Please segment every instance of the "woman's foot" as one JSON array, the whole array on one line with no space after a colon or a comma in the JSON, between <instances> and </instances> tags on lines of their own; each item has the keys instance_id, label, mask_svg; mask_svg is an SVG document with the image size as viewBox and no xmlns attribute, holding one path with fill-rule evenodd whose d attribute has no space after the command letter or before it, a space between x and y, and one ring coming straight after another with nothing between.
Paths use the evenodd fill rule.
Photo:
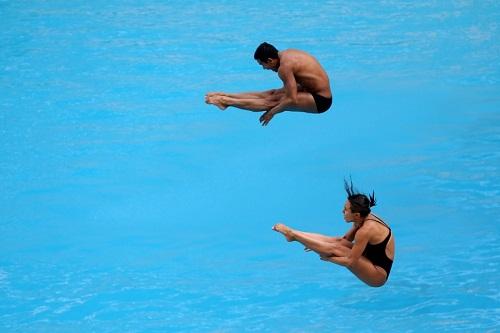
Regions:
<instances>
[{"instance_id":1,"label":"woman's foot","mask_svg":"<svg viewBox=\"0 0 500 333\"><path fill-rule=\"evenodd\" d=\"M272 229L284 235L288 242L294 241L293 230L285 225L280 223L276 224L275 224Z\"/></svg>"}]
</instances>

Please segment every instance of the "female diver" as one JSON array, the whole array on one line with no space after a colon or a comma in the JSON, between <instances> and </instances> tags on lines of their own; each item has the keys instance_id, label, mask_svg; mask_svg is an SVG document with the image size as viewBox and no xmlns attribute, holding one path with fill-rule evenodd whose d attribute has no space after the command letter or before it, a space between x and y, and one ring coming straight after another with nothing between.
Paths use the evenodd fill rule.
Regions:
<instances>
[{"instance_id":1,"label":"female diver","mask_svg":"<svg viewBox=\"0 0 500 333\"><path fill-rule=\"evenodd\" d=\"M390 228L383 220L371 212L370 208L376 205L374 193L368 196L357 192L354 188L352 182L344 181L345 189L347 193L347 199L344 205L343 211L344 221L354 224L342 238L322 235L295 230L283 224L279 223L273 226L273 230L282 233L289 242L296 241L304 245L306 251L313 251L319 254L321 259L346 267L363 282L372 287L379 287L385 284L388 278L394 258L395 250L394 238Z\"/></svg>"}]
</instances>

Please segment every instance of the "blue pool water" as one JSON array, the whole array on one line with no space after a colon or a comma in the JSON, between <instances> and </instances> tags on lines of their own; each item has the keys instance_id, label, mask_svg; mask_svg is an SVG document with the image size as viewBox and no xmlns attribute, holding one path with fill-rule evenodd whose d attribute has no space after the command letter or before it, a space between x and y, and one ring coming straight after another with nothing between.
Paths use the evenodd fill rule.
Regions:
<instances>
[{"instance_id":1,"label":"blue pool water","mask_svg":"<svg viewBox=\"0 0 500 333\"><path fill-rule=\"evenodd\" d=\"M244 1L42 1L1 1L0 8L0 332L500 332L500 170L500 3L496 1ZM322 262L296 244L289 244L269 228L278 220L300 229L339 235L347 229L340 212L344 202L343 178L351 175L361 190L375 190L379 201L376 211L390 223L396 238L396 260L388 283L382 288L368 288L343 268ZM283 48L299 48L316 55L330 75L335 95L334 108L321 116L286 112L275 117L266 129L258 124L258 114L231 109L223 112L203 102L207 91L265 90L281 85L274 72L262 71L252 58L255 47L264 40Z\"/></svg>"}]
</instances>

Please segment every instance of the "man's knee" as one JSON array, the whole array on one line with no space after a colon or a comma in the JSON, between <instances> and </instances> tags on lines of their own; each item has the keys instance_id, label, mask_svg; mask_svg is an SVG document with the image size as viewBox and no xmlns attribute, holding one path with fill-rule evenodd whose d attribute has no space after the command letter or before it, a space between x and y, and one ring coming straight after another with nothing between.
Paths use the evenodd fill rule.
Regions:
<instances>
[{"instance_id":1,"label":"man's knee","mask_svg":"<svg viewBox=\"0 0 500 333\"><path fill-rule=\"evenodd\" d=\"M261 93L260 97L266 99L271 99L276 94L274 89L272 90L265 91Z\"/></svg>"},{"instance_id":2,"label":"man's knee","mask_svg":"<svg viewBox=\"0 0 500 333\"><path fill-rule=\"evenodd\" d=\"M265 99L263 104L266 110L269 110L275 107L275 106L279 104L279 101L275 99Z\"/></svg>"},{"instance_id":3,"label":"man's knee","mask_svg":"<svg viewBox=\"0 0 500 333\"><path fill-rule=\"evenodd\" d=\"M279 89L272 89L266 92L267 95L273 97L278 97L283 95L284 91L285 90L281 88Z\"/></svg>"},{"instance_id":4,"label":"man's knee","mask_svg":"<svg viewBox=\"0 0 500 333\"><path fill-rule=\"evenodd\" d=\"M272 105L273 106L277 105L280 101L282 99L283 95L279 93L272 93L274 94L269 94L264 98L266 102L267 103Z\"/></svg>"}]
</instances>

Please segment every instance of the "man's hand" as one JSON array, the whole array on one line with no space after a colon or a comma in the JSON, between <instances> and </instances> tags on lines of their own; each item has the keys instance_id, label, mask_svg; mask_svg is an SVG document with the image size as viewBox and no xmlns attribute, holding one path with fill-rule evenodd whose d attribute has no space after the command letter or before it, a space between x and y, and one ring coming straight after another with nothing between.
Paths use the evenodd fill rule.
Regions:
<instances>
[{"instance_id":1,"label":"man's hand","mask_svg":"<svg viewBox=\"0 0 500 333\"><path fill-rule=\"evenodd\" d=\"M261 121L262 126L266 126L274 116L274 113L270 110L268 111L266 111L259 119L260 123Z\"/></svg>"}]
</instances>

